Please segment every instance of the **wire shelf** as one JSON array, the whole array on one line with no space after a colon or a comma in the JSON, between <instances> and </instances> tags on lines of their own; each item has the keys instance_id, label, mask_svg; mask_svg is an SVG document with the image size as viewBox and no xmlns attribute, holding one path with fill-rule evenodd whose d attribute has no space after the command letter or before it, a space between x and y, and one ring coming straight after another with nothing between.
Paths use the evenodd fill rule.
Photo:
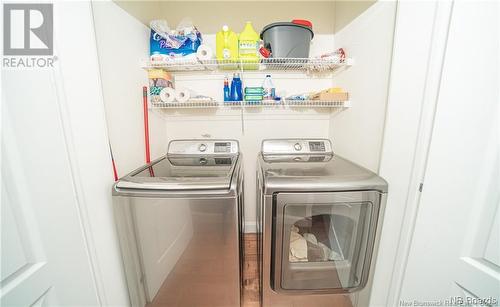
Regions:
<instances>
[{"instance_id":1,"label":"wire shelf","mask_svg":"<svg viewBox=\"0 0 500 307\"><path fill-rule=\"evenodd\" d=\"M352 66L353 60L349 58L345 59L331 58L268 58L253 61L249 60L222 60L212 59L208 60L188 59L190 60L183 59L172 61L149 61L142 67L145 69L163 69L172 72L207 71L244 71L248 72L255 71L296 71L318 73L333 72L343 67Z\"/></svg>"},{"instance_id":2,"label":"wire shelf","mask_svg":"<svg viewBox=\"0 0 500 307\"><path fill-rule=\"evenodd\" d=\"M151 107L155 109L191 109L214 108L348 108L351 106L350 101L331 101L309 100L292 100L270 101L250 102L252 101L235 101L227 102L203 100L191 100L186 102L160 103L151 102Z\"/></svg>"}]
</instances>

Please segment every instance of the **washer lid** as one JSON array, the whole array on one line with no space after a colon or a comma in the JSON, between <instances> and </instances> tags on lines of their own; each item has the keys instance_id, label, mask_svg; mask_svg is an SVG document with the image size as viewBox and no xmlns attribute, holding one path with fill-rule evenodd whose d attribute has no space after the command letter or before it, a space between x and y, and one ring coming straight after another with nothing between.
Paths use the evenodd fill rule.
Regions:
<instances>
[{"instance_id":1,"label":"washer lid","mask_svg":"<svg viewBox=\"0 0 500 307\"><path fill-rule=\"evenodd\" d=\"M142 189L165 190L179 191L184 190L229 190L232 176L238 157L237 155L230 155L226 156L218 155L213 156L208 155L204 156L190 156L164 157L140 168L121 179L117 183L115 187L125 189Z\"/></svg>"}]
</instances>

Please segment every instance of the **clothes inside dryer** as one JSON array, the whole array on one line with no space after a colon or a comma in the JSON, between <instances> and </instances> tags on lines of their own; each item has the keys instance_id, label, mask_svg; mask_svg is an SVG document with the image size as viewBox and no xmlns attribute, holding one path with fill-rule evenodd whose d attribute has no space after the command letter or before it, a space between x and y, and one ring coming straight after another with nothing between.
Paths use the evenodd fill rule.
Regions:
<instances>
[{"instance_id":1,"label":"clothes inside dryer","mask_svg":"<svg viewBox=\"0 0 500 307\"><path fill-rule=\"evenodd\" d=\"M284 263L284 269L293 272L300 272L313 271L321 269L330 272L335 281L330 278L330 282L344 288L357 286L359 282L359 272L362 261L367 242L367 238L364 231L370 222L371 210L371 205L363 202L353 202L345 203L341 202L330 204L326 203L318 204L313 203L307 204L287 204L284 209L284 231L290 232L283 237L289 242L283 246L288 246L288 264ZM295 281L302 278L298 275L293 273Z\"/></svg>"},{"instance_id":2,"label":"clothes inside dryer","mask_svg":"<svg viewBox=\"0 0 500 307\"><path fill-rule=\"evenodd\" d=\"M328 229L324 229L325 225L315 231L311 231L308 227L299 227L295 225L290 228L290 245L289 262L316 262L327 261L344 260L343 256L340 251L333 249L329 240L318 240L318 239L326 236ZM328 216L323 216L319 218L323 218L328 219Z\"/></svg>"},{"instance_id":3,"label":"clothes inside dryer","mask_svg":"<svg viewBox=\"0 0 500 307\"><path fill-rule=\"evenodd\" d=\"M366 211L369 210L370 206L361 206L354 203L347 204L337 204L330 206L323 204L319 206L311 205L287 205L285 209L286 219L290 221L290 229L289 260L291 263L296 262L316 262L348 260L353 253L353 250L362 238L358 233L365 228L365 224L368 223Z\"/></svg>"}]
</instances>

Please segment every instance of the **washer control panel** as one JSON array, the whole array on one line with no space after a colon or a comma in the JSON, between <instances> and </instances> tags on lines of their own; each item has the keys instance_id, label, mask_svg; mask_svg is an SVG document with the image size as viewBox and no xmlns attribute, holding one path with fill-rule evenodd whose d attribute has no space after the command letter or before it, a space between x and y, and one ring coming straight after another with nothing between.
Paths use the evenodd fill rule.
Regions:
<instances>
[{"instance_id":1,"label":"washer control panel","mask_svg":"<svg viewBox=\"0 0 500 307\"><path fill-rule=\"evenodd\" d=\"M175 140L170 142L168 149L168 154L171 155L215 155L233 155L239 153L239 143L235 140L201 140Z\"/></svg>"},{"instance_id":2,"label":"washer control panel","mask_svg":"<svg viewBox=\"0 0 500 307\"><path fill-rule=\"evenodd\" d=\"M215 142L214 145L214 152L217 153L231 153L232 143L230 142Z\"/></svg>"},{"instance_id":3,"label":"washer control panel","mask_svg":"<svg viewBox=\"0 0 500 307\"><path fill-rule=\"evenodd\" d=\"M309 150L312 152L325 152L326 149L325 144L323 141L312 141L307 143L309 143Z\"/></svg>"},{"instance_id":4,"label":"washer control panel","mask_svg":"<svg viewBox=\"0 0 500 307\"><path fill-rule=\"evenodd\" d=\"M333 154L332 146L330 140L326 139L272 139L268 140L264 140L262 143L262 153L266 155L299 154Z\"/></svg>"}]
</instances>

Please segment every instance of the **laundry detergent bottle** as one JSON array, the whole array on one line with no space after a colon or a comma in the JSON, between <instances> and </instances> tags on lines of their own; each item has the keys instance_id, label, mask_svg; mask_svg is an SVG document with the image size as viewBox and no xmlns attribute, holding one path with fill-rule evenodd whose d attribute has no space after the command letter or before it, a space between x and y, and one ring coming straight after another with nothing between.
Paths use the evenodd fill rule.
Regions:
<instances>
[{"instance_id":1,"label":"laundry detergent bottle","mask_svg":"<svg viewBox=\"0 0 500 307\"><path fill-rule=\"evenodd\" d=\"M250 70L258 70L259 54L259 46L260 38L258 33L254 29L251 22L247 22L245 26L243 31L239 34L239 45L238 43L239 57L240 61L244 63L243 68Z\"/></svg>"},{"instance_id":2,"label":"laundry detergent bottle","mask_svg":"<svg viewBox=\"0 0 500 307\"><path fill-rule=\"evenodd\" d=\"M236 102L241 101L243 100L242 83L240 76L238 73L234 73L236 74L233 74L233 78L231 83L230 94L230 100Z\"/></svg>"},{"instance_id":3,"label":"laundry detergent bottle","mask_svg":"<svg viewBox=\"0 0 500 307\"><path fill-rule=\"evenodd\" d=\"M224 61L233 60L238 60L238 36L235 32L231 31L227 25L222 26L222 31L217 32L216 37L216 56L219 61L226 60Z\"/></svg>"},{"instance_id":4,"label":"laundry detergent bottle","mask_svg":"<svg viewBox=\"0 0 500 307\"><path fill-rule=\"evenodd\" d=\"M232 101L231 100L231 96L229 84L229 83L227 75L224 79L224 83L223 92L224 102Z\"/></svg>"}]
</instances>

